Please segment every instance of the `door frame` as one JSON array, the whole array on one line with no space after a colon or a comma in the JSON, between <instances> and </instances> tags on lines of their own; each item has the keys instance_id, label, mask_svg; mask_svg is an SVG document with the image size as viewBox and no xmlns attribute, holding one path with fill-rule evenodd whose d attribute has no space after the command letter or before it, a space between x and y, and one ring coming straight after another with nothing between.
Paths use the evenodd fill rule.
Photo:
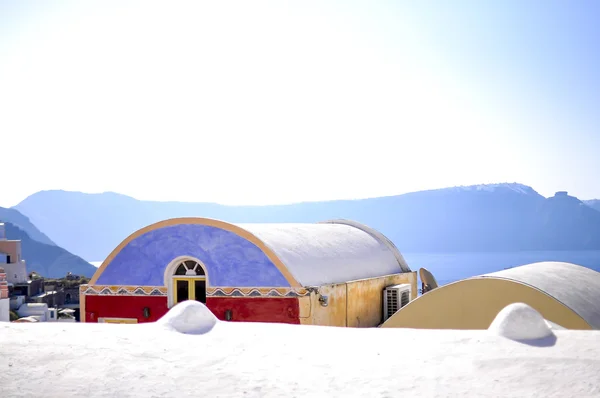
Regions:
<instances>
[{"instance_id":1,"label":"door frame","mask_svg":"<svg viewBox=\"0 0 600 398\"><path fill-rule=\"evenodd\" d=\"M165 269L164 276L164 284L167 289L168 308L172 308L176 304L175 297L175 280L204 280L206 290L208 290L209 282L209 277L206 265L198 259L192 256L184 255L185 256L180 256L172 260ZM194 261L203 268L205 276L196 276L174 275L177 268L180 263L189 260ZM188 294L190 295L195 289L193 282Z\"/></svg>"},{"instance_id":2,"label":"door frame","mask_svg":"<svg viewBox=\"0 0 600 398\"><path fill-rule=\"evenodd\" d=\"M184 276L178 275L172 277L172 292L173 304L177 303L177 281L187 281L188 285L188 300L195 300L195 281L201 281L205 282L206 287L206 277L196 276Z\"/></svg>"}]
</instances>

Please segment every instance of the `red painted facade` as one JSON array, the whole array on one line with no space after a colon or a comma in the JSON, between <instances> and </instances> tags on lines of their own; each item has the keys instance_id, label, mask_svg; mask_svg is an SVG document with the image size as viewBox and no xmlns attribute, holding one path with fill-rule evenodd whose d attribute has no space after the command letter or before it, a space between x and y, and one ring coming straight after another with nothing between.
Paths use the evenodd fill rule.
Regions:
<instances>
[{"instance_id":1,"label":"red painted facade","mask_svg":"<svg viewBox=\"0 0 600 398\"><path fill-rule=\"evenodd\" d=\"M87 295L85 298L85 322L98 322L98 318L106 317L113 318L134 318L141 322L154 322L164 315L168 311L167 304L167 298L163 296L158 297L154 296L113 296ZM144 309L146 306L151 310L148 318L144 318Z\"/></svg>"},{"instance_id":2,"label":"red painted facade","mask_svg":"<svg viewBox=\"0 0 600 398\"><path fill-rule=\"evenodd\" d=\"M249 298L209 297L206 304L219 320L226 320L226 311L231 310L231 321L250 322L266 322L296 324L300 324L299 315L299 303L297 298ZM98 322L98 318L136 318L139 323L156 321L168 311L166 297L146 296L121 296L87 295L85 301L86 322ZM146 307L150 309L148 318L144 318L144 311Z\"/></svg>"},{"instance_id":3,"label":"red painted facade","mask_svg":"<svg viewBox=\"0 0 600 398\"><path fill-rule=\"evenodd\" d=\"M231 321L250 322L267 322L280 323L299 324L299 303L297 298L211 298L207 299L207 306L215 315L219 320L226 320L225 315L227 310L231 310Z\"/></svg>"}]
</instances>

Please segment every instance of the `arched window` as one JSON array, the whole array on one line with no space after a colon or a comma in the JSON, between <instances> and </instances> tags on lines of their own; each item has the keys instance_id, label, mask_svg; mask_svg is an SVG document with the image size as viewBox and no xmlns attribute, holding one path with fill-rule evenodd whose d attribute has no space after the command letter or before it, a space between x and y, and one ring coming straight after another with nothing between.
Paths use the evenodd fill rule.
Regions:
<instances>
[{"instance_id":1,"label":"arched window","mask_svg":"<svg viewBox=\"0 0 600 398\"><path fill-rule=\"evenodd\" d=\"M193 260L188 260L180 263L176 269L175 275L196 276L196 275L201 276L205 276L205 272L201 265L197 262Z\"/></svg>"}]
</instances>

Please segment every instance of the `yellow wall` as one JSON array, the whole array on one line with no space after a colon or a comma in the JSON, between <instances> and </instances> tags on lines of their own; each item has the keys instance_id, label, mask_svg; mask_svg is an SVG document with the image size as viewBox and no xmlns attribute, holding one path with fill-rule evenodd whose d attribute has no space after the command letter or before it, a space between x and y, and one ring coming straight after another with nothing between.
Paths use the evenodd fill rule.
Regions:
<instances>
[{"instance_id":1,"label":"yellow wall","mask_svg":"<svg viewBox=\"0 0 600 398\"><path fill-rule=\"evenodd\" d=\"M374 327L379 325L383 320L383 289L387 286L406 283L411 284L412 290L411 295L411 299L417 298L417 290L416 273L403 273L384 277L361 280L347 283L347 322L346 326L353 327Z\"/></svg>"},{"instance_id":2,"label":"yellow wall","mask_svg":"<svg viewBox=\"0 0 600 398\"><path fill-rule=\"evenodd\" d=\"M475 278L461 281L440 287L423 295L403 308L384 323L381 327L437 329L487 329L500 310L512 303L520 302L525 303L537 310L546 319L569 329L577 329L588 330L593 329L586 321L569 308L544 292L524 284L510 280L490 278Z\"/></svg>"},{"instance_id":3,"label":"yellow wall","mask_svg":"<svg viewBox=\"0 0 600 398\"><path fill-rule=\"evenodd\" d=\"M342 284L319 286L319 294L312 292L310 296L310 300L311 316L302 323L325 326L346 326L346 312L347 306L346 283ZM327 307L322 306L319 302L319 295L327 296L328 300Z\"/></svg>"},{"instance_id":4,"label":"yellow wall","mask_svg":"<svg viewBox=\"0 0 600 398\"><path fill-rule=\"evenodd\" d=\"M300 299L301 315L301 324L308 324L326 326L373 327L378 326L382 321L382 312L383 290L386 286L407 283L412 285L412 299L417 297L417 277L416 272L412 272L360 280L338 284L321 286L318 293L312 292L309 297ZM328 304L325 308L319 303L319 295L328 296Z\"/></svg>"}]
</instances>

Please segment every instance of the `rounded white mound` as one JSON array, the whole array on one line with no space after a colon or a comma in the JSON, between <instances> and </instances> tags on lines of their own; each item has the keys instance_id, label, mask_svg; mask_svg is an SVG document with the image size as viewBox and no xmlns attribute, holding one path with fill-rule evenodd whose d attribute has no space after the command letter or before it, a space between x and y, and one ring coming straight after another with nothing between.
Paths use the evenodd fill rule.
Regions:
<instances>
[{"instance_id":1,"label":"rounded white mound","mask_svg":"<svg viewBox=\"0 0 600 398\"><path fill-rule=\"evenodd\" d=\"M515 340L532 340L545 338L554 335L549 324L540 313L528 305L523 303L513 303L501 310L491 324L489 330L501 336Z\"/></svg>"},{"instance_id":2,"label":"rounded white mound","mask_svg":"<svg viewBox=\"0 0 600 398\"><path fill-rule=\"evenodd\" d=\"M180 303L171 308L165 315L156 322L158 324L181 333L188 334L203 334L211 331L218 321L214 315L204 304L197 301L189 300Z\"/></svg>"}]
</instances>

